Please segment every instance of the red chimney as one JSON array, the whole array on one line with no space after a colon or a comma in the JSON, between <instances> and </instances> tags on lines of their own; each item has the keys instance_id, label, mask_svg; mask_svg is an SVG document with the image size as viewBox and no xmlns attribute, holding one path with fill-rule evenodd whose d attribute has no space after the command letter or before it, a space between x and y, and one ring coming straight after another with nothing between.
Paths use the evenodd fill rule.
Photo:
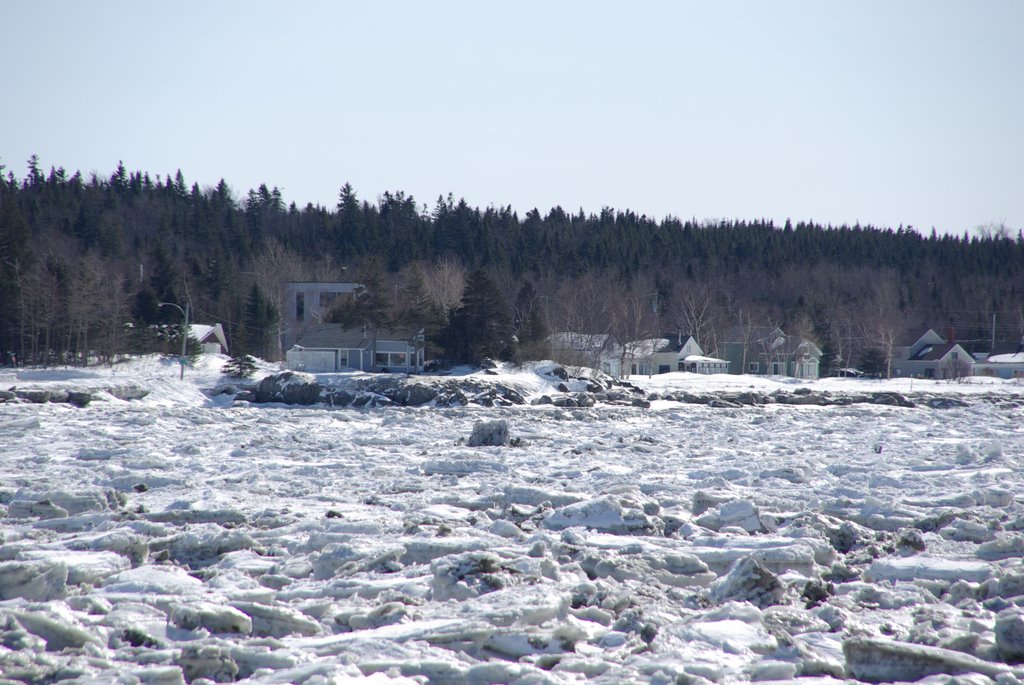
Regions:
<instances>
[{"instance_id":1,"label":"red chimney","mask_svg":"<svg viewBox=\"0 0 1024 685\"><path fill-rule=\"evenodd\" d=\"M950 326L947 331L947 344L956 344L956 331L954 327Z\"/></svg>"}]
</instances>

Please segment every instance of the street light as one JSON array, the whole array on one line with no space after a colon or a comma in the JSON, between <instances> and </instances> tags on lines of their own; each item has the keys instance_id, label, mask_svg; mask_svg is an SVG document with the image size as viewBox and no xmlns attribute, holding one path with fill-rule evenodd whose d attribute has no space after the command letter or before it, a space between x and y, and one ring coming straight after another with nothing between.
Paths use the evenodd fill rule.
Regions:
<instances>
[{"instance_id":1,"label":"street light","mask_svg":"<svg viewBox=\"0 0 1024 685\"><path fill-rule=\"evenodd\" d=\"M180 379L183 380L187 348L189 311L189 303L187 300L184 310L178 305L174 303L162 302L158 303L158 307L170 306L179 310L183 315L184 319L184 323L182 331L182 348L179 360L180 370Z\"/></svg>"}]
</instances>

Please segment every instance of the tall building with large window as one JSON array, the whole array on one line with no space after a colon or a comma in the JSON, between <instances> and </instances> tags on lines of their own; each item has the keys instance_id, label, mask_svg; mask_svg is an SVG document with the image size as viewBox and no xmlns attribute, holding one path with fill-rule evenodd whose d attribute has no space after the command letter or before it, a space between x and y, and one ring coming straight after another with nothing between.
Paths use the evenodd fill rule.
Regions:
<instances>
[{"instance_id":1,"label":"tall building with large window","mask_svg":"<svg viewBox=\"0 0 1024 685\"><path fill-rule=\"evenodd\" d=\"M289 282L286 286L286 295L284 303L282 341L282 350L289 350L306 330L319 326L323 323L339 297L352 297L362 287L359 283L345 282Z\"/></svg>"}]
</instances>

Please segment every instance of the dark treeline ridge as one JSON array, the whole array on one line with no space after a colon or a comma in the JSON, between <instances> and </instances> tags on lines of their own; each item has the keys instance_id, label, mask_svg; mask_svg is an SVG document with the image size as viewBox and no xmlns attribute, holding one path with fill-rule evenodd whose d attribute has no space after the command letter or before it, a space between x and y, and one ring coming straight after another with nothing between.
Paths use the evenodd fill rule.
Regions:
<instances>
[{"instance_id":1,"label":"dark treeline ridge","mask_svg":"<svg viewBox=\"0 0 1024 685\"><path fill-rule=\"evenodd\" d=\"M0 351L25 363L106 361L122 353L161 344L146 332L181 320L181 313L157 303L190 303L197 322L223 322L233 345L271 358L278 354L274 324L280 320L284 282L295 280L372 280L393 295L393 306L417 301L408 288L417 286L440 314L439 327L457 309L468 273L483 273L505 298L510 326L528 318L521 312L524 287L544 317L544 329L614 330L623 335L708 329L701 343L711 351L729 325L754 320L781 325L830 345L845 335L840 351L845 358L870 345L879 325L955 327L961 340L1017 339L1024 324L1024 238L1000 225L959 235L923 235L910 227L830 226L801 221L653 219L627 210L602 209L599 213L530 210L521 215L509 206L480 209L447 195L429 207L400 191L384 193L374 201L362 200L348 183L341 187L336 207L286 204L278 189L261 185L239 198L223 179L213 188L187 183L181 171L164 176L129 170L120 162L108 178L53 168L44 173L33 155L23 179L0 164Z\"/></svg>"}]
</instances>

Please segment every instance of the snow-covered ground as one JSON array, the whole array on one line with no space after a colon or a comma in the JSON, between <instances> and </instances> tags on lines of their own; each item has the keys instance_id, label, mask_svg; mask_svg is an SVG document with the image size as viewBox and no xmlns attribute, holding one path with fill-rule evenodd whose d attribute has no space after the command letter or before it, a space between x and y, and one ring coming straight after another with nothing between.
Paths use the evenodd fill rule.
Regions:
<instances>
[{"instance_id":1,"label":"snow-covered ground","mask_svg":"<svg viewBox=\"0 0 1024 685\"><path fill-rule=\"evenodd\" d=\"M863 404L841 407L773 405L725 409L657 400L651 408L604 406L566 409L551 406L345 409L248 405L201 392L222 382L218 357L208 357L181 382L176 365L153 358L107 369L0 372L0 388L64 386L94 389L98 398L84 409L67 404L0 403L0 617L0 675L14 681L100 683L252 682L681 683L800 680L809 683L892 680L950 682L942 673L974 673L957 682L1017 682L1024 653L1024 387L1001 381L954 383L838 379L804 382L775 378L679 374L631 379L650 392L795 389L951 393L967 404L936 410ZM478 422L506 420L516 447L471 447L464 444ZM491 376L535 395L551 391L551 382L529 371ZM151 390L144 399L124 402L102 392L113 384L135 384Z\"/></svg>"}]
</instances>

